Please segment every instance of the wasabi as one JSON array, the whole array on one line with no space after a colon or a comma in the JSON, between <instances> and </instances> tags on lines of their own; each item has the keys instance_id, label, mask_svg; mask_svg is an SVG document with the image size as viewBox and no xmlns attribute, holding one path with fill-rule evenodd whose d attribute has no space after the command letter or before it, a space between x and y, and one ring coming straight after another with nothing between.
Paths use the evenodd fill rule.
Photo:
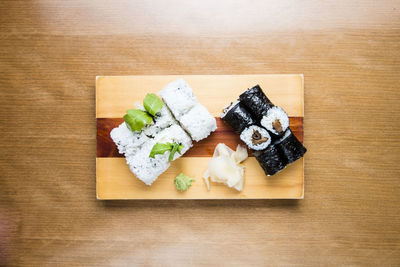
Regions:
<instances>
[{"instance_id":1,"label":"wasabi","mask_svg":"<svg viewBox=\"0 0 400 267\"><path fill-rule=\"evenodd\" d=\"M192 178L185 175L181 173L175 177L174 183L176 188L181 192L185 191L191 186L193 181L195 181L196 180Z\"/></svg>"}]
</instances>

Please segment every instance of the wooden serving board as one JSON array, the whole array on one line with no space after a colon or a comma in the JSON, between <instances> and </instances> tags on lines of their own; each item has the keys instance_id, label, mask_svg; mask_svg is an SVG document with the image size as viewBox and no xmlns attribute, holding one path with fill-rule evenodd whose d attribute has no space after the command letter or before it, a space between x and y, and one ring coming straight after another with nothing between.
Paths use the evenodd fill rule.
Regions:
<instances>
[{"instance_id":1,"label":"wooden serving board","mask_svg":"<svg viewBox=\"0 0 400 267\"><path fill-rule=\"evenodd\" d=\"M170 75L154 76L97 76L96 81L97 154L96 163L96 176L97 198L105 200L110 199L301 199L304 195L304 157L287 167L282 172L270 177L266 176L256 160L252 155L244 161L245 169L245 176L244 189L240 192L217 183L211 183L211 189L208 191L202 177L216 145L221 142L226 144L234 150L238 144L243 144L238 137L219 117L223 107L236 99L244 90L255 85L259 84L273 103L284 108L290 117L290 127L299 140L303 142L304 92L303 74L285 75L188 75L174 76ZM147 186L131 173L124 157L120 154L109 136L111 130L123 122L122 118L128 108L133 108L136 101L142 102L147 93L157 93L168 83L179 78L185 79L193 89L196 97L217 119L218 130L206 139L194 144L192 148L180 158L171 163L171 167L156 180L151 186ZM191 188L183 193L177 191L174 186L173 179L178 173L183 173L196 179Z\"/></svg>"}]
</instances>

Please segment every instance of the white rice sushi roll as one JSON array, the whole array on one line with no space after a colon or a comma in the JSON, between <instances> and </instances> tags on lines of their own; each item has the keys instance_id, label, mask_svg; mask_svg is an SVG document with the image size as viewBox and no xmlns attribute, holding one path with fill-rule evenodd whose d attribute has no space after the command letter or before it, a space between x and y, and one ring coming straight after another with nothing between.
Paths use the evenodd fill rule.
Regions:
<instances>
[{"instance_id":1,"label":"white rice sushi roll","mask_svg":"<svg viewBox=\"0 0 400 267\"><path fill-rule=\"evenodd\" d=\"M211 132L215 131L217 127L215 118L209 113L207 109L198 102L194 95L191 87L181 78L170 83L159 93L174 116L185 130L190 134L191 138L195 141L199 141L209 136Z\"/></svg>"},{"instance_id":2,"label":"white rice sushi roll","mask_svg":"<svg viewBox=\"0 0 400 267\"><path fill-rule=\"evenodd\" d=\"M168 169L170 165L167 153L162 155L158 154L154 158L150 158L149 155L155 143L152 141L145 143L137 153L130 155L126 156L126 161L132 173L139 179L147 185L151 185L160 175Z\"/></svg>"},{"instance_id":3,"label":"white rice sushi roll","mask_svg":"<svg viewBox=\"0 0 400 267\"><path fill-rule=\"evenodd\" d=\"M159 93L162 98L169 108L174 116L178 120L198 103L198 102L194 95L191 87L187 84L185 80L181 79L174 80L176 81L171 82L160 91Z\"/></svg>"},{"instance_id":4,"label":"white rice sushi roll","mask_svg":"<svg viewBox=\"0 0 400 267\"><path fill-rule=\"evenodd\" d=\"M181 149L181 153L175 153L173 159L174 160L178 158L191 148L193 144L192 145L192 140L190 137L179 125L175 124L164 130L158 134L154 140L155 143L177 143L183 145L183 148ZM170 152L169 151L165 153L169 156Z\"/></svg>"},{"instance_id":5,"label":"white rice sushi roll","mask_svg":"<svg viewBox=\"0 0 400 267\"><path fill-rule=\"evenodd\" d=\"M162 130L172 125L177 123L177 122L168 107L167 107L164 102L164 105L160 111L156 114L153 119L153 123L144 127L142 130L146 136L153 138ZM136 108L143 111L146 111L144 107L140 102L136 102L135 105Z\"/></svg>"},{"instance_id":6,"label":"white rice sushi roll","mask_svg":"<svg viewBox=\"0 0 400 267\"><path fill-rule=\"evenodd\" d=\"M153 138L160 132L164 129L174 124L177 124L177 122L172 115L168 108L164 104L164 106L154 118L154 122L150 125L145 126L140 132L133 132L129 130L124 122L110 132L110 136L116 145L120 154L128 155L136 153L140 146L149 140L149 137ZM143 106L137 105L138 109L144 110Z\"/></svg>"},{"instance_id":7,"label":"white rice sushi roll","mask_svg":"<svg viewBox=\"0 0 400 267\"><path fill-rule=\"evenodd\" d=\"M170 161L177 159L192 147L192 140L199 141L205 138L213 131L217 128L215 119L208 111L205 107L198 103L189 85L183 79L179 79L170 83L160 92L165 104L153 117L153 122L149 125L144 126L140 132L133 132L129 130L125 122L118 127L112 130L111 137L118 147L119 152L125 155L127 163L135 176L148 185L152 184L160 174L167 170L170 165ZM145 111L144 107L138 102L135 108Z\"/></svg>"},{"instance_id":8,"label":"white rice sushi roll","mask_svg":"<svg viewBox=\"0 0 400 267\"><path fill-rule=\"evenodd\" d=\"M266 149L271 142L271 138L267 130L263 128L258 126L253 125L244 129L240 135L240 139L251 149L256 150L262 150Z\"/></svg>"},{"instance_id":9,"label":"white rice sushi roll","mask_svg":"<svg viewBox=\"0 0 400 267\"><path fill-rule=\"evenodd\" d=\"M158 143L175 143L173 142L184 145L180 153L175 153L173 159L174 160L178 158L186 152L192 145L191 139L185 131L180 126L175 124L163 130L153 139L151 139L142 146L139 151L132 155L128 155L126 158L127 163L135 176L147 185L151 185L158 177L160 175L168 169L170 165L169 159L170 151L168 151L163 154L156 154L153 158L149 156L154 146Z\"/></svg>"},{"instance_id":10,"label":"white rice sushi roll","mask_svg":"<svg viewBox=\"0 0 400 267\"><path fill-rule=\"evenodd\" d=\"M272 133L279 136L285 133L289 126L289 118L287 114L282 108L278 106L273 106L275 107L270 108L266 114L262 118L260 124Z\"/></svg>"},{"instance_id":11,"label":"white rice sushi roll","mask_svg":"<svg viewBox=\"0 0 400 267\"><path fill-rule=\"evenodd\" d=\"M154 118L154 123L145 127L144 127L142 131L143 131L145 135L150 137L154 137L160 132L164 129L174 124L177 124L177 122L166 105L163 106L163 107L157 114Z\"/></svg>"},{"instance_id":12,"label":"white rice sushi roll","mask_svg":"<svg viewBox=\"0 0 400 267\"><path fill-rule=\"evenodd\" d=\"M211 132L215 131L217 127L216 123L216 119L211 115L205 107L200 104L196 104L190 111L181 117L179 121L184 129L188 132L193 140L199 141L209 136Z\"/></svg>"},{"instance_id":13,"label":"white rice sushi roll","mask_svg":"<svg viewBox=\"0 0 400 267\"><path fill-rule=\"evenodd\" d=\"M149 138L142 132L133 132L127 128L127 127L124 121L122 124L115 128L110 132L110 136L116 145L120 154L128 155L130 154L134 154L143 144L149 140Z\"/></svg>"}]
</instances>

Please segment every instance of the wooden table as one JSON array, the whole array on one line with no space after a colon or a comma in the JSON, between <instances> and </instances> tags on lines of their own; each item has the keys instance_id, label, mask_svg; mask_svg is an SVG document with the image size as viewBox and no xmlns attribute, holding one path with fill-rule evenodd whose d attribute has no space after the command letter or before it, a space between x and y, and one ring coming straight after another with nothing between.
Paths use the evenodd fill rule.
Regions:
<instances>
[{"instance_id":1,"label":"wooden table","mask_svg":"<svg viewBox=\"0 0 400 267\"><path fill-rule=\"evenodd\" d=\"M0 244L0 265L15 266L119 266L230 266L301 265L307 266L370 265L388 266L400 265L400 133L400 1L220 1L4 1L0 3ZM96 136L94 91L95 75L176 74L250 74L255 73L305 73L305 103L304 138L308 151L305 169L305 199L297 201L98 201L95 197L95 176Z\"/></svg>"}]
</instances>

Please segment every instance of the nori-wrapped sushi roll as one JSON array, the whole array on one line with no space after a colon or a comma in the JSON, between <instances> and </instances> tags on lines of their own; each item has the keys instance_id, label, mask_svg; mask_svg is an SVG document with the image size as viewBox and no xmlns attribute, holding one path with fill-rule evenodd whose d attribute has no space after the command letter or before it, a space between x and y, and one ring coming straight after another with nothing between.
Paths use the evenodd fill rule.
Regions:
<instances>
[{"instance_id":1,"label":"nori-wrapped sushi roll","mask_svg":"<svg viewBox=\"0 0 400 267\"><path fill-rule=\"evenodd\" d=\"M240 135L240 139L251 149L256 150L262 150L266 149L271 142L271 138L267 130L261 127L254 125L253 125L244 129Z\"/></svg>"},{"instance_id":2,"label":"nori-wrapped sushi roll","mask_svg":"<svg viewBox=\"0 0 400 267\"><path fill-rule=\"evenodd\" d=\"M292 130L288 129L283 137L276 144L277 147L281 152L287 160L288 164L292 163L300 158L305 154L307 150L291 131Z\"/></svg>"},{"instance_id":3,"label":"nori-wrapped sushi roll","mask_svg":"<svg viewBox=\"0 0 400 267\"><path fill-rule=\"evenodd\" d=\"M238 101L234 103L233 103L225 108L224 108L223 112L221 116L221 119L228 123L235 131L238 135L239 134L246 128L256 123L249 111Z\"/></svg>"},{"instance_id":4,"label":"nori-wrapped sushi roll","mask_svg":"<svg viewBox=\"0 0 400 267\"><path fill-rule=\"evenodd\" d=\"M276 140L280 139L285 133L289 126L289 118L287 114L282 108L278 106L273 106L275 107L270 108L266 114L265 114L261 120L260 124L267 129Z\"/></svg>"},{"instance_id":5,"label":"nori-wrapped sushi roll","mask_svg":"<svg viewBox=\"0 0 400 267\"><path fill-rule=\"evenodd\" d=\"M256 151L253 153L262 168L267 176L270 176L275 174L285 168L287 164L287 160L286 159L282 154L280 150L274 145L270 145L266 150L262 151Z\"/></svg>"},{"instance_id":6,"label":"nori-wrapped sushi roll","mask_svg":"<svg viewBox=\"0 0 400 267\"><path fill-rule=\"evenodd\" d=\"M257 85L247 90L239 96L239 99L242 104L247 108L258 121L260 121L270 108L274 106L270 100L267 97L262 90L259 85Z\"/></svg>"}]
</instances>

